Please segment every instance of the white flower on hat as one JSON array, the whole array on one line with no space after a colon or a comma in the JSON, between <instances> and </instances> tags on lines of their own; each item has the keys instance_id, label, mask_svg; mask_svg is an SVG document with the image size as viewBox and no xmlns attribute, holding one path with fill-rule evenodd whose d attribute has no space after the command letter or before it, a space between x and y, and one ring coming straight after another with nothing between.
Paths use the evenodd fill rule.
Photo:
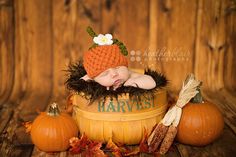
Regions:
<instances>
[{"instance_id":1,"label":"white flower on hat","mask_svg":"<svg viewBox=\"0 0 236 157\"><path fill-rule=\"evenodd\" d=\"M98 36L93 38L94 43L98 44L99 45L109 45L113 44L112 35L111 34L107 34L103 35L104 34L99 34Z\"/></svg>"}]
</instances>

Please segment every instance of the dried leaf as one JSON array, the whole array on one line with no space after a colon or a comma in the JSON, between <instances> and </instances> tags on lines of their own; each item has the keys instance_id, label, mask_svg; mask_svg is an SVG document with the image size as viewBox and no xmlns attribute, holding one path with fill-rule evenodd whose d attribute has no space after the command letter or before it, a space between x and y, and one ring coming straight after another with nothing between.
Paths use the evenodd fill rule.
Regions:
<instances>
[{"instance_id":1,"label":"dried leaf","mask_svg":"<svg viewBox=\"0 0 236 157\"><path fill-rule=\"evenodd\" d=\"M26 122L23 122L22 124L26 129L26 133L30 133L32 126L32 122L30 121Z\"/></svg>"},{"instance_id":2,"label":"dried leaf","mask_svg":"<svg viewBox=\"0 0 236 157\"><path fill-rule=\"evenodd\" d=\"M92 140L86 149L82 154L82 156L87 157L107 157L107 155L100 149L102 145L102 142L93 141Z\"/></svg>"},{"instance_id":3,"label":"dried leaf","mask_svg":"<svg viewBox=\"0 0 236 157\"><path fill-rule=\"evenodd\" d=\"M119 149L122 155L123 154L127 152L130 152L131 150L125 145L121 143L115 143ZM114 142L113 141L113 143L114 143Z\"/></svg>"},{"instance_id":4,"label":"dried leaf","mask_svg":"<svg viewBox=\"0 0 236 157\"><path fill-rule=\"evenodd\" d=\"M71 147L77 147L79 145L80 141L81 140L77 137L73 137L69 139L69 143Z\"/></svg>"},{"instance_id":5,"label":"dried leaf","mask_svg":"<svg viewBox=\"0 0 236 157\"><path fill-rule=\"evenodd\" d=\"M114 143L113 143L112 139L109 139L108 144L107 142L106 148L112 151L112 154L116 157L122 157L122 154L120 148Z\"/></svg>"},{"instance_id":6,"label":"dried leaf","mask_svg":"<svg viewBox=\"0 0 236 157\"><path fill-rule=\"evenodd\" d=\"M128 150L122 154L124 154L124 156L127 156L136 155L140 153L140 148L139 147L135 147L135 149L133 150Z\"/></svg>"},{"instance_id":7,"label":"dried leaf","mask_svg":"<svg viewBox=\"0 0 236 157\"><path fill-rule=\"evenodd\" d=\"M71 147L69 151L73 154L78 154L82 152L82 151L86 149L86 148L90 143L91 141L87 138L88 137L84 134L83 133L80 139L76 137L72 137L69 142L70 142L70 145Z\"/></svg>"},{"instance_id":8,"label":"dried leaf","mask_svg":"<svg viewBox=\"0 0 236 157\"><path fill-rule=\"evenodd\" d=\"M73 154L77 154L81 153L82 156L87 157L107 157L101 149L100 149L102 145L102 142L93 141L88 139L88 137L84 134L81 135L80 139L76 137L72 137L69 142L71 147L69 151Z\"/></svg>"},{"instance_id":9,"label":"dried leaf","mask_svg":"<svg viewBox=\"0 0 236 157\"><path fill-rule=\"evenodd\" d=\"M115 143L110 139L107 144L106 149L111 150L113 155L116 157L127 156L135 155L138 154L140 149L138 148L140 147L137 147L133 150L132 150L127 146L121 143Z\"/></svg>"}]
</instances>

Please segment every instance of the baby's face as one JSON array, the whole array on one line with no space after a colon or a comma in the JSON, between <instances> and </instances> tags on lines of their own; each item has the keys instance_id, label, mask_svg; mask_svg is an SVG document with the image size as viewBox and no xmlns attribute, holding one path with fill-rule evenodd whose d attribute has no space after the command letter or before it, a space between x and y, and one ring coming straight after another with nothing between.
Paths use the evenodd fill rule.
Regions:
<instances>
[{"instance_id":1,"label":"baby's face","mask_svg":"<svg viewBox=\"0 0 236 157\"><path fill-rule=\"evenodd\" d=\"M94 82L95 81L101 85L107 87L113 87L114 90L121 86L127 79L128 81L129 75L129 71L127 67L125 66L119 66L115 68L110 68L105 71L101 73L97 76L94 78Z\"/></svg>"}]
</instances>

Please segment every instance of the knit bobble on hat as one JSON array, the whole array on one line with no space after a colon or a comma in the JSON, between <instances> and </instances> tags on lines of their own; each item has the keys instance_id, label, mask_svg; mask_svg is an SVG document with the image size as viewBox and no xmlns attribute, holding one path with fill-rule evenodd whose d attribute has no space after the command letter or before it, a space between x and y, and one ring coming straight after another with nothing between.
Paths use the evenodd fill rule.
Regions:
<instances>
[{"instance_id":1,"label":"knit bobble on hat","mask_svg":"<svg viewBox=\"0 0 236 157\"><path fill-rule=\"evenodd\" d=\"M110 68L113 68L119 66L128 66L128 62L127 59L120 51L119 47L116 45L105 45L103 46L98 46L89 50L90 51L85 52L83 59L83 64L88 76L91 78L93 78L100 74L102 72Z\"/></svg>"}]
</instances>

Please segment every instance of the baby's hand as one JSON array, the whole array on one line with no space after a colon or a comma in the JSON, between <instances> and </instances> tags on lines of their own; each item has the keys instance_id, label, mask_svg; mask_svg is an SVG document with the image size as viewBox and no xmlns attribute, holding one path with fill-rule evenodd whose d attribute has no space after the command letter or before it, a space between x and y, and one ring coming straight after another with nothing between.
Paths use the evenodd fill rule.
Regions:
<instances>
[{"instance_id":1,"label":"baby's hand","mask_svg":"<svg viewBox=\"0 0 236 157\"><path fill-rule=\"evenodd\" d=\"M85 75L79 79L83 79L85 81L93 80L87 75Z\"/></svg>"},{"instance_id":2,"label":"baby's hand","mask_svg":"<svg viewBox=\"0 0 236 157\"><path fill-rule=\"evenodd\" d=\"M134 78L130 78L132 79L128 79L124 84L124 86L127 86L138 87L137 82L136 84L136 79Z\"/></svg>"},{"instance_id":3,"label":"baby's hand","mask_svg":"<svg viewBox=\"0 0 236 157\"><path fill-rule=\"evenodd\" d=\"M130 78L125 82L124 86L130 86L139 88L144 89L152 89L156 87L156 83L152 77L148 75L141 75L135 74L137 75L132 78Z\"/></svg>"}]
</instances>

